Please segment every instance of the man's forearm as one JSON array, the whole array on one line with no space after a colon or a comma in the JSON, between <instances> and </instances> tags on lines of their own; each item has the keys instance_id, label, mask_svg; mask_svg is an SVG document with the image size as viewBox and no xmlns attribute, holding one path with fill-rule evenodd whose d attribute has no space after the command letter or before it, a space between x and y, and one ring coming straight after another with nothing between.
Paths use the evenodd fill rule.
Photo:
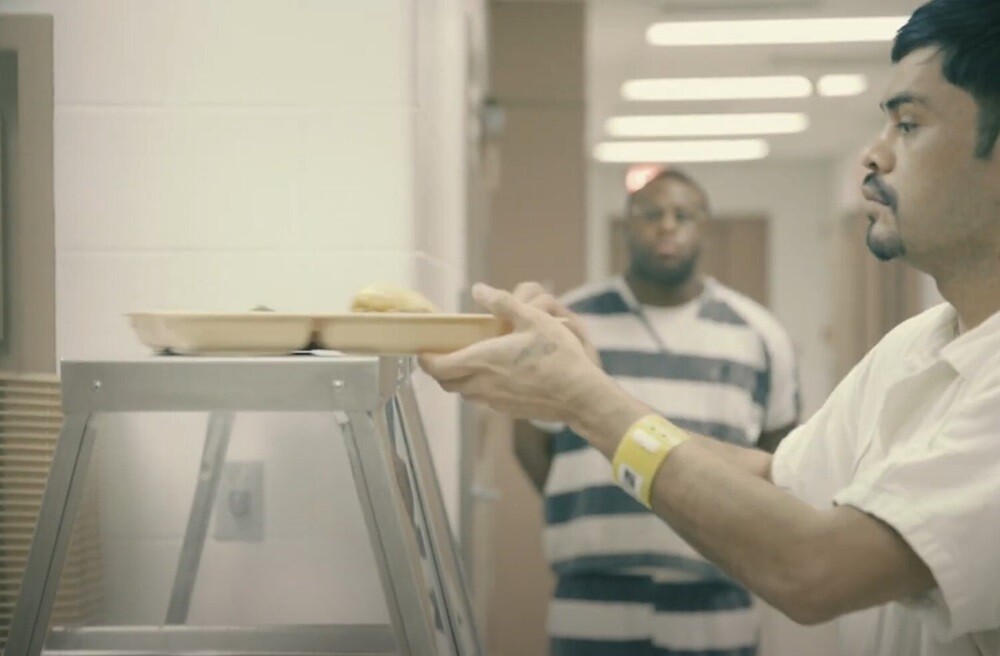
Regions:
<instances>
[{"instance_id":1,"label":"man's forearm","mask_svg":"<svg viewBox=\"0 0 1000 656\"><path fill-rule=\"evenodd\" d=\"M696 440L677 447L665 461L653 485L653 510L703 555L794 620L804 623L822 622L847 613L910 597L934 587L932 572L899 534L882 522L854 508L841 506L822 511L717 457Z\"/></svg>"},{"instance_id":2,"label":"man's forearm","mask_svg":"<svg viewBox=\"0 0 1000 656\"><path fill-rule=\"evenodd\" d=\"M775 487L769 480L770 454L728 445L694 435L690 441L675 448L666 459L652 486L653 510L698 551L744 585L795 620L808 623L919 592L933 583L925 569L895 533L865 515L847 507L822 512ZM615 386L595 380L594 388L576 409L570 425L610 459L627 430L650 410ZM907 555L898 567L883 567L885 560L876 562L874 553L887 554L897 548Z\"/></svg>"},{"instance_id":3,"label":"man's forearm","mask_svg":"<svg viewBox=\"0 0 1000 656\"><path fill-rule=\"evenodd\" d=\"M580 397L578 410L571 422L571 427L608 458L612 460L620 440L634 423L644 416L654 412L649 407L628 395L608 378L595 380L593 386ZM691 434L692 439L714 455L740 470L757 477L770 480L770 469L771 455L756 449L745 448L700 435Z\"/></svg>"},{"instance_id":4,"label":"man's forearm","mask_svg":"<svg viewBox=\"0 0 1000 656\"><path fill-rule=\"evenodd\" d=\"M653 509L699 552L763 598L783 610L796 592L795 586L805 578L797 569L797 551L810 530L816 511L777 489L768 481L770 455L720 443L709 438L694 436L691 442L678 447L667 458L653 486ZM634 423L652 411L609 381L596 381L577 407L570 425L610 460L623 436Z\"/></svg>"},{"instance_id":5,"label":"man's forearm","mask_svg":"<svg viewBox=\"0 0 1000 656\"><path fill-rule=\"evenodd\" d=\"M823 585L823 554L816 552L815 537L822 533L820 512L777 488L768 480L736 467L708 449L698 440L678 447L668 456L654 482L652 499L654 511L671 525L689 544L735 579L793 618L802 621L810 621L811 599L807 597L810 587Z\"/></svg>"}]
</instances>

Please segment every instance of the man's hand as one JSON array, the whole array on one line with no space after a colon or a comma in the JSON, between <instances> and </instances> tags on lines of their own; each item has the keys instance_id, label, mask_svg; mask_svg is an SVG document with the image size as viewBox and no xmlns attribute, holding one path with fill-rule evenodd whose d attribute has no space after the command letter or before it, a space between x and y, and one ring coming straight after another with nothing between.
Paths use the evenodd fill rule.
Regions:
<instances>
[{"instance_id":1,"label":"man's hand","mask_svg":"<svg viewBox=\"0 0 1000 656\"><path fill-rule=\"evenodd\" d=\"M565 325L545 311L516 299L512 294L483 285L473 287L473 298L492 314L511 323L514 332L501 337L484 341L452 354L421 356L420 363L424 370L439 382L446 391L458 393L468 399L486 404L513 417L570 423L591 403L597 389L608 384L606 377L595 363L581 339L569 326L569 316Z\"/></svg>"},{"instance_id":2,"label":"man's hand","mask_svg":"<svg viewBox=\"0 0 1000 656\"><path fill-rule=\"evenodd\" d=\"M598 352L591 342L581 318L571 311L537 282L526 282L518 285L512 293L514 299L541 310L554 317L564 320L565 324L581 342L588 356L596 365L601 366L601 362Z\"/></svg>"}]
</instances>

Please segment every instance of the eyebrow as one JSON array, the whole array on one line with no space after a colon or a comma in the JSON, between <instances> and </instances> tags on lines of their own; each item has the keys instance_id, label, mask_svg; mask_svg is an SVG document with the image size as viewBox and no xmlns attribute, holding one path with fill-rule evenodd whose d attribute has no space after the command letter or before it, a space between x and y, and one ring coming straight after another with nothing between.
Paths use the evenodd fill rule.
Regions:
<instances>
[{"instance_id":1,"label":"eyebrow","mask_svg":"<svg viewBox=\"0 0 1000 656\"><path fill-rule=\"evenodd\" d=\"M892 97L884 102L880 103L880 107L883 112L894 112L904 105L911 104L923 105L925 108L930 106L926 97L907 92L903 92Z\"/></svg>"}]
</instances>

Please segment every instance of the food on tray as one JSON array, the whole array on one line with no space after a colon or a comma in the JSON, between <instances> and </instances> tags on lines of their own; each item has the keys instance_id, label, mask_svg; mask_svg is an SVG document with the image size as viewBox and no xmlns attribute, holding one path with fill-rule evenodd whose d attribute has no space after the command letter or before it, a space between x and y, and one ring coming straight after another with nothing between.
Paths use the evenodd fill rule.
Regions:
<instances>
[{"instance_id":1,"label":"food on tray","mask_svg":"<svg viewBox=\"0 0 1000 656\"><path fill-rule=\"evenodd\" d=\"M382 284L372 284L359 291L354 297L351 304L351 311L359 313L436 313L440 311L437 307L422 295L417 292Z\"/></svg>"}]
</instances>

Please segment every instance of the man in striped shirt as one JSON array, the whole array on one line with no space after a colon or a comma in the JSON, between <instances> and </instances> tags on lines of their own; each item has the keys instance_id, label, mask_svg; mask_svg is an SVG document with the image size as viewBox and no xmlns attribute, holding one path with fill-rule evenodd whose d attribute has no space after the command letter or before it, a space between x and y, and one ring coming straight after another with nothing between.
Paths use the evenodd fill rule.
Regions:
<instances>
[{"instance_id":1,"label":"man in striped shirt","mask_svg":"<svg viewBox=\"0 0 1000 656\"><path fill-rule=\"evenodd\" d=\"M755 302L697 272L702 224L710 219L709 198L701 186L681 171L666 169L627 199L630 263L626 276L575 290L562 299L576 315L598 352L603 367L624 389L684 429L735 444L772 450L798 421L799 405L794 356L788 335L770 313ZM698 554L659 519L614 484L608 460L565 426L519 423L516 436L517 458L545 498L546 552L559 581L548 619L552 656L606 656L755 654L758 640L758 621L750 595ZM528 298L541 290L526 285L515 294Z\"/></svg>"}]
</instances>

